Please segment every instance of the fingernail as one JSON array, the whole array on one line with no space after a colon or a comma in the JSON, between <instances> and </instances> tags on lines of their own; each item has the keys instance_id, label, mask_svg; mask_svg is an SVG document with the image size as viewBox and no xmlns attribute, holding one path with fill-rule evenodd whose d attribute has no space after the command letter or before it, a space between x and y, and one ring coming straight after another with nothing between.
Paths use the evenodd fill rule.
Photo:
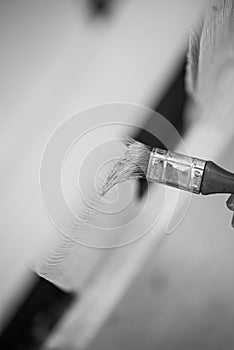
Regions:
<instances>
[{"instance_id":1,"label":"fingernail","mask_svg":"<svg viewBox=\"0 0 234 350\"><path fill-rule=\"evenodd\" d=\"M234 210L234 202L232 196L231 198L230 196L226 202L227 207L231 210Z\"/></svg>"}]
</instances>

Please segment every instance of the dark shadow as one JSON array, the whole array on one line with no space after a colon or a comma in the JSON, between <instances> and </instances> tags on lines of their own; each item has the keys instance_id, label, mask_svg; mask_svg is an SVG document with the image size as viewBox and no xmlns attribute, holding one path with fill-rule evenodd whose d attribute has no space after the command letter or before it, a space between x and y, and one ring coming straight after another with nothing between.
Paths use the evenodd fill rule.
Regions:
<instances>
[{"instance_id":1,"label":"dark shadow","mask_svg":"<svg viewBox=\"0 0 234 350\"><path fill-rule=\"evenodd\" d=\"M36 275L35 276L36 281L33 286L20 305L13 316L3 330L0 336L0 350L36 350L40 348L47 338L53 328L76 296L72 293L66 293L48 281Z\"/></svg>"}]
</instances>

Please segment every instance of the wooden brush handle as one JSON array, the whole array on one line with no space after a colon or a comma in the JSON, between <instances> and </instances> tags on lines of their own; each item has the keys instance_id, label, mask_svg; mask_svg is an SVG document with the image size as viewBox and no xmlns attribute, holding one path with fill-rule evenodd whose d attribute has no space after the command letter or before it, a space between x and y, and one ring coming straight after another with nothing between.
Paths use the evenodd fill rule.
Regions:
<instances>
[{"instance_id":1,"label":"wooden brush handle","mask_svg":"<svg viewBox=\"0 0 234 350\"><path fill-rule=\"evenodd\" d=\"M206 164L202 181L201 190L201 194L206 195L216 193L227 193L234 194L234 174L229 172L222 168L217 165L211 161L207 161Z\"/></svg>"}]
</instances>

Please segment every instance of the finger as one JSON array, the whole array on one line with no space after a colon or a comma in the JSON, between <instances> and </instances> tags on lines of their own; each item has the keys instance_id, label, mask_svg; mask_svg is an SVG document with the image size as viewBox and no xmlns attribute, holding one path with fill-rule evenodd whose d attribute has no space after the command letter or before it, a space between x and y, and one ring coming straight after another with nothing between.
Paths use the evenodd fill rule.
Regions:
<instances>
[{"instance_id":1,"label":"finger","mask_svg":"<svg viewBox=\"0 0 234 350\"><path fill-rule=\"evenodd\" d=\"M233 229L234 227L234 215L233 213L232 222L231 222Z\"/></svg>"},{"instance_id":2,"label":"finger","mask_svg":"<svg viewBox=\"0 0 234 350\"><path fill-rule=\"evenodd\" d=\"M232 194L228 199L226 202L227 207L231 210L234 211L234 194Z\"/></svg>"}]
</instances>

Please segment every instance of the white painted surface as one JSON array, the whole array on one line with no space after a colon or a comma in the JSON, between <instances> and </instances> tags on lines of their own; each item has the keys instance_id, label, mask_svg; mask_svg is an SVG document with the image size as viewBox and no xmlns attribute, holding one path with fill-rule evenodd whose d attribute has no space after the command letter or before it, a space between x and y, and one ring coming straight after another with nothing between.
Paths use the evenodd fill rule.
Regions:
<instances>
[{"instance_id":1,"label":"white painted surface","mask_svg":"<svg viewBox=\"0 0 234 350\"><path fill-rule=\"evenodd\" d=\"M93 22L85 14L84 2L80 2L75 6L73 1L24 1L8 1L1 4L0 18L1 34L1 86L1 162L2 166L1 181L1 216L0 229L1 233L0 274L1 285L0 296L1 315L10 311L10 304L25 291L26 281L31 278L28 269L33 259L58 237L58 233L49 220L42 205L38 180L41 156L46 142L57 126L69 116L81 109L99 103L119 101L148 104L152 97L159 98L185 45L189 26L196 20L199 9L198 2L181 0L175 4L168 1L149 1L146 6L140 1L128 1L126 5L120 4L112 19L105 21L97 20ZM87 263L87 276L96 264L96 259L89 262L89 253ZM61 285L66 288L66 280ZM85 251L83 256L86 260Z\"/></svg>"}]
</instances>

